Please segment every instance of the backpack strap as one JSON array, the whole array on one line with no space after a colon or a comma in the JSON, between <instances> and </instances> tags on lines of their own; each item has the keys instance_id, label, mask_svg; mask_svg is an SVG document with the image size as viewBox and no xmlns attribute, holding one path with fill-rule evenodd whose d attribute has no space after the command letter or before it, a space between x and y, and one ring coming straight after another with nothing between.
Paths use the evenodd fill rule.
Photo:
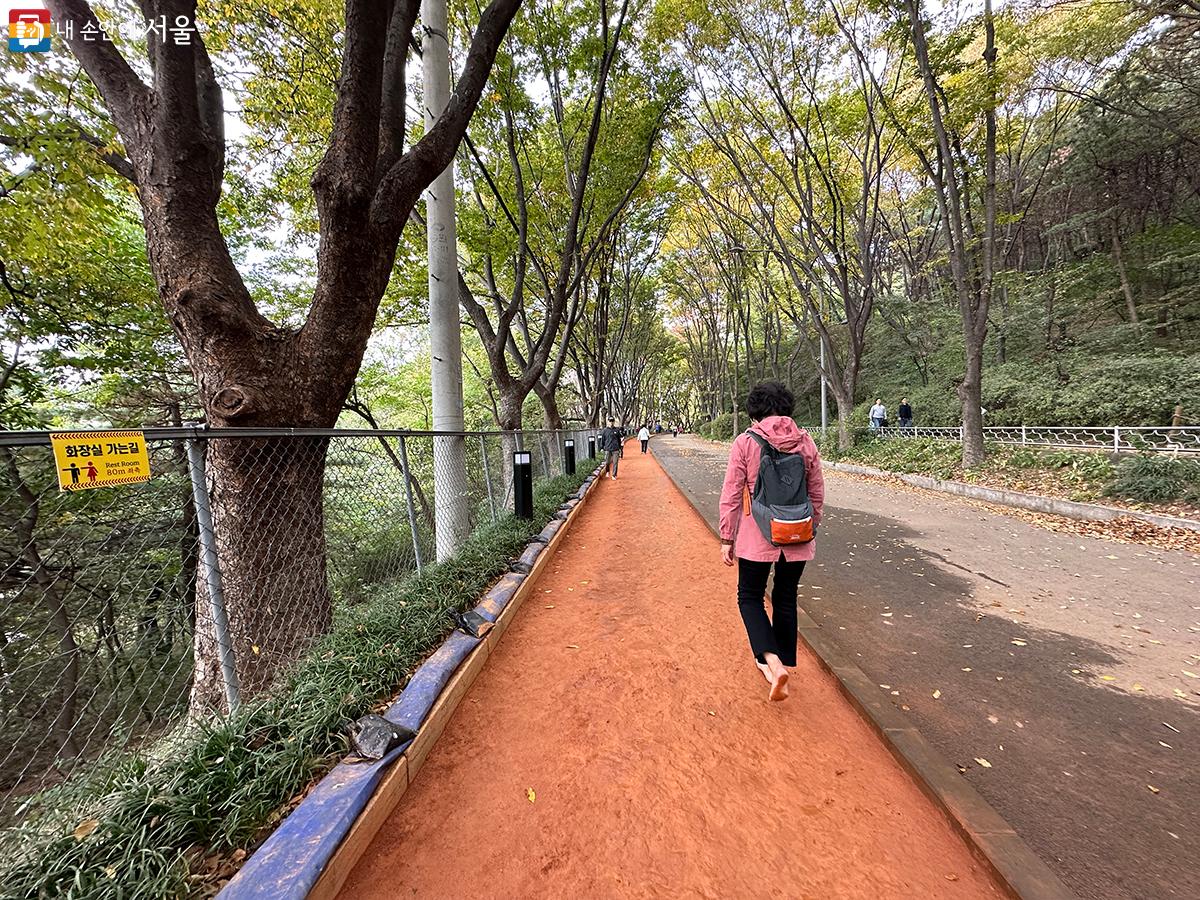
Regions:
<instances>
[{"instance_id":1,"label":"backpack strap","mask_svg":"<svg viewBox=\"0 0 1200 900\"><path fill-rule=\"evenodd\" d=\"M745 433L751 437L755 441L759 444L761 449L773 458L778 458L781 452L760 435L748 429Z\"/></svg>"}]
</instances>

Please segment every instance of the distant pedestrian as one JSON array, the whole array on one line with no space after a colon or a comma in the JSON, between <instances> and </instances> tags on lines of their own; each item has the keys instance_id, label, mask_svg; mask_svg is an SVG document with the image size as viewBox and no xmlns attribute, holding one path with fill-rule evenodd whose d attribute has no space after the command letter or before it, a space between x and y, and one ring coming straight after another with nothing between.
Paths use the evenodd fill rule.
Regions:
<instances>
[{"instance_id":1,"label":"distant pedestrian","mask_svg":"<svg viewBox=\"0 0 1200 900\"><path fill-rule=\"evenodd\" d=\"M601 448L606 454L606 470L610 479L616 480L623 442L622 429L618 428L614 419L610 418L607 427L601 432Z\"/></svg>"},{"instance_id":2,"label":"distant pedestrian","mask_svg":"<svg viewBox=\"0 0 1200 900\"><path fill-rule=\"evenodd\" d=\"M870 409L869 413L870 423L870 427L874 430L884 427L886 421L887 413L886 407L883 404L881 398L877 398L874 405Z\"/></svg>"},{"instance_id":3,"label":"distant pedestrian","mask_svg":"<svg viewBox=\"0 0 1200 900\"><path fill-rule=\"evenodd\" d=\"M751 429L734 439L720 500L720 533L723 563L738 566L738 604L757 666L770 685L769 700L778 701L788 697L788 668L796 665L797 631L797 589L806 561L815 558L815 532L823 514L824 484L819 453L811 437L793 422L794 396L783 384L766 381L751 389L746 408L753 422ZM773 565L774 577L770 618L764 607L766 585Z\"/></svg>"},{"instance_id":4,"label":"distant pedestrian","mask_svg":"<svg viewBox=\"0 0 1200 900\"><path fill-rule=\"evenodd\" d=\"M641 451L643 455L647 453L648 445L650 437L650 432L647 426L643 425L638 434L638 438L641 445Z\"/></svg>"},{"instance_id":5,"label":"distant pedestrian","mask_svg":"<svg viewBox=\"0 0 1200 900\"><path fill-rule=\"evenodd\" d=\"M903 429L911 428L913 421L913 412L911 406L906 398L902 398L898 410L899 426Z\"/></svg>"},{"instance_id":6,"label":"distant pedestrian","mask_svg":"<svg viewBox=\"0 0 1200 900\"><path fill-rule=\"evenodd\" d=\"M678 437L679 429L678 423L672 426L672 437Z\"/></svg>"}]
</instances>

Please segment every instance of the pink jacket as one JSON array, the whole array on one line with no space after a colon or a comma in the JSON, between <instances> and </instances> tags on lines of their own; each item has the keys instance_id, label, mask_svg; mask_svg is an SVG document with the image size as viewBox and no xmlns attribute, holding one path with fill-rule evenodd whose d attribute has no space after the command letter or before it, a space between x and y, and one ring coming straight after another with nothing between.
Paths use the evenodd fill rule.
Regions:
<instances>
[{"instance_id":1,"label":"pink jacket","mask_svg":"<svg viewBox=\"0 0 1200 900\"><path fill-rule=\"evenodd\" d=\"M765 539L754 520L744 512L743 497L746 489L753 490L760 464L761 450L757 442L747 434L741 434L733 442L720 501L720 535L722 540L733 540L735 556L748 560L768 562L777 560L781 551L787 561L813 560L815 554L815 539L807 543L777 548ZM819 525L823 514L824 484L819 453L815 444L807 432L799 428L790 417L771 416L753 424L751 429L779 450L790 453L801 453L806 458L807 488L814 512L814 526Z\"/></svg>"}]
</instances>

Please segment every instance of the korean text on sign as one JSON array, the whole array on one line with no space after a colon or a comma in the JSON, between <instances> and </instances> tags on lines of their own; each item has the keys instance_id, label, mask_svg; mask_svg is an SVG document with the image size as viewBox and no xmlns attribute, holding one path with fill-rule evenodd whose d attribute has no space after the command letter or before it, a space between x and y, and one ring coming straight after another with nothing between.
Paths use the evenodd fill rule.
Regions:
<instances>
[{"instance_id":1,"label":"korean text on sign","mask_svg":"<svg viewBox=\"0 0 1200 900\"><path fill-rule=\"evenodd\" d=\"M151 475L144 435L142 431L103 431L99 432L63 432L50 434L60 490L69 491L146 482Z\"/></svg>"}]
</instances>

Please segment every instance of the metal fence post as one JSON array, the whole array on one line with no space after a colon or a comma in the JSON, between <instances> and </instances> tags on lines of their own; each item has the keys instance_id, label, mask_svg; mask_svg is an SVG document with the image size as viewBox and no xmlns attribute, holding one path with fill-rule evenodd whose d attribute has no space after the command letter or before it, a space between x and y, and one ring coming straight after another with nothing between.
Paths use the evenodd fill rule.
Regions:
<instances>
[{"instance_id":1,"label":"metal fence post","mask_svg":"<svg viewBox=\"0 0 1200 900\"><path fill-rule=\"evenodd\" d=\"M1025 425L1021 425L1021 441L1022 445L1027 445L1027 430Z\"/></svg>"},{"instance_id":2,"label":"metal fence post","mask_svg":"<svg viewBox=\"0 0 1200 900\"><path fill-rule=\"evenodd\" d=\"M198 539L201 551L200 560L211 607L219 662L227 701L231 713L236 712L240 705L240 688L236 667L235 655L230 636L229 622L225 605L206 477L205 449L199 438L191 437L185 441L198 529Z\"/></svg>"},{"instance_id":3,"label":"metal fence post","mask_svg":"<svg viewBox=\"0 0 1200 900\"><path fill-rule=\"evenodd\" d=\"M1114 426L1113 437L1113 453L1120 453L1120 430L1119 426Z\"/></svg>"},{"instance_id":4,"label":"metal fence post","mask_svg":"<svg viewBox=\"0 0 1200 900\"><path fill-rule=\"evenodd\" d=\"M423 562L420 547L412 490L410 470L405 438L402 434L398 439L400 448L402 469L405 485L406 504L416 565L419 575L423 569Z\"/></svg>"},{"instance_id":5,"label":"metal fence post","mask_svg":"<svg viewBox=\"0 0 1200 900\"><path fill-rule=\"evenodd\" d=\"M493 522L497 520L497 511L487 454L486 435L480 434L481 454L483 468L487 493L491 512L491 518Z\"/></svg>"}]
</instances>

